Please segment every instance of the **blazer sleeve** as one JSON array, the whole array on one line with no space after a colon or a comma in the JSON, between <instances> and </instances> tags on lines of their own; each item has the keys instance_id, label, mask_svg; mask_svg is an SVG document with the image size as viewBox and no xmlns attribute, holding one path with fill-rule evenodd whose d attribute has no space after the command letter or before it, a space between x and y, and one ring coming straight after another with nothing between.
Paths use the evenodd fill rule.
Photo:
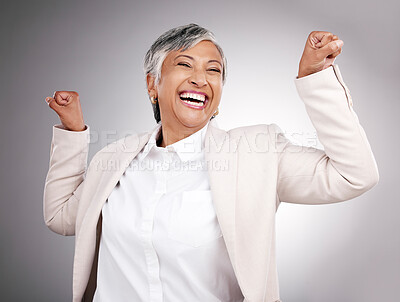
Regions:
<instances>
[{"instance_id":1,"label":"blazer sleeve","mask_svg":"<svg viewBox=\"0 0 400 302\"><path fill-rule=\"evenodd\" d=\"M75 235L75 224L78 206L83 187L87 169L87 161L90 139L89 135L90 129L86 124L86 130L78 132L65 130L61 124L53 126L53 133L50 151L50 158L49 169L46 177L44 189L43 202L44 220L47 226L53 231L62 235Z\"/></svg>"},{"instance_id":2,"label":"blazer sleeve","mask_svg":"<svg viewBox=\"0 0 400 302\"><path fill-rule=\"evenodd\" d=\"M279 201L303 204L323 204L344 201L360 195L368 190L378 183L379 174L376 162L366 135L353 108L352 98L349 91L342 78L338 65L332 65L322 71L294 80L299 95L305 105L306 110L317 133L318 138L325 150L309 147L293 145L277 125L273 124L269 127L275 139L275 144L278 155L278 170L277 193Z\"/></svg>"}]
</instances>

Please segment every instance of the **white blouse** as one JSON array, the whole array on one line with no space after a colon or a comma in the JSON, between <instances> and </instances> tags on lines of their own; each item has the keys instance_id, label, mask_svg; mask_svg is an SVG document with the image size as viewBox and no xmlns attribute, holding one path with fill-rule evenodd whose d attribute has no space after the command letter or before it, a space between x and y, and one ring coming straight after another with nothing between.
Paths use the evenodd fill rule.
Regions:
<instances>
[{"instance_id":1,"label":"white blouse","mask_svg":"<svg viewBox=\"0 0 400 302\"><path fill-rule=\"evenodd\" d=\"M94 298L95 302L116 301L149 301L153 302L202 301L212 302L217 301L242 302L244 298L237 282L227 251L214 209L204 157L204 144L206 132L209 122L203 128L182 140L163 148L156 145L156 141L160 134L161 121L156 127L146 145L131 163L110 195L102 210L102 231L99 252L97 287Z\"/></svg>"}]
</instances>

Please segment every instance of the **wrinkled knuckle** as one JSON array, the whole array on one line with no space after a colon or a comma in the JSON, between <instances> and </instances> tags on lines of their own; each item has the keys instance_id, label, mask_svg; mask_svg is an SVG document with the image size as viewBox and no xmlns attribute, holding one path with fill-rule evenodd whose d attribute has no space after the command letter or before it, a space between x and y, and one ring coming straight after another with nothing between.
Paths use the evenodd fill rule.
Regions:
<instances>
[{"instance_id":1,"label":"wrinkled knuckle","mask_svg":"<svg viewBox=\"0 0 400 302\"><path fill-rule=\"evenodd\" d=\"M332 51L334 51L338 49L338 45L334 42L334 43L329 44L329 49Z\"/></svg>"}]
</instances>

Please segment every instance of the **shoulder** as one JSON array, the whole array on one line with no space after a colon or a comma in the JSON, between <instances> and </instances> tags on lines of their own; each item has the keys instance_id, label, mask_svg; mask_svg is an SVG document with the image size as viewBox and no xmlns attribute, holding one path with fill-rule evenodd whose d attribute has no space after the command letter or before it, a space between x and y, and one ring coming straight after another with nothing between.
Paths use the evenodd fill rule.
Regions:
<instances>
[{"instance_id":1,"label":"shoulder","mask_svg":"<svg viewBox=\"0 0 400 302\"><path fill-rule=\"evenodd\" d=\"M235 150L241 151L244 150L248 151L255 150L260 153L275 150L277 146L277 143L282 132L281 128L277 124L271 123L273 124L259 124L237 127L230 130L226 131L229 137L229 141L235 146Z\"/></svg>"},{"instance_id":2,"label":"shoulder","mask_svg":"<svg viewBox=\"0 0 400 302\"><path fill-rule=\"evenodd\" d=\"M92 159L92 162L108 160L108 159L117 157L121 154L127 152L134 152L143 145L144 141L143 140L147 141L150 132L146 131L147 132L137 133L131 134L118 139L115 141L108 144L101 149L97 152L95 154Z\"/></svg>"},{"instance_id":3,"label":"shoulder","mask_svg":"<svg viewBox=\"0 0 400 302\"><path fill-rule=\"evenodd\" d=\"M231 139L239 138L243 136L244 135L248 137L253 137L257 136L262 135L266 137L272 138L276 137L277 134L282 133L282 131L280 127L276 124L272 123L273 124L260 124L244 126L234 128L227 131Z\"/></svg>"}]
</instances>

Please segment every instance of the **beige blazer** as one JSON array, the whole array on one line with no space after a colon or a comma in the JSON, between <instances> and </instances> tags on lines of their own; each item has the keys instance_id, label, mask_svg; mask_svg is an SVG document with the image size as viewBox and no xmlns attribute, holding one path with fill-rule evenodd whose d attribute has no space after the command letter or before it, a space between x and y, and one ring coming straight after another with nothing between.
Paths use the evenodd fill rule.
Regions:
<instances>
[{"instance_id":1,"label":"beige blazer","mask_svg":"<svg viewBox=\"0 0 400 302\"><path fill-rule=\"evenodd\" d=\"M206 133L205 146L205 157L209 164L209 179L215 210L234 271L246 302L269 302L280 301L275 249L275 214L281 202L308 204L334 203L351 199L367 191L378 182L379 174L375 160L365 133L352 106L352 100L348 89L344 83L337 64L319 72L293 81L325 150L295 145L288 140L276 124L261 124L237 128L227 131L218 128L216 119L211 120ZM97 258L101 227L101 209L111 192L130 163L146 144L152 131L123 138L105 147L95 155L87 168L89 128L81 133L63 130L60 124L53 128L49 168L44 189L44 219L49 228L60 235L76 235L73 271L73 301L91 301L96 287Z\"/></svg>"}]
</instances>

